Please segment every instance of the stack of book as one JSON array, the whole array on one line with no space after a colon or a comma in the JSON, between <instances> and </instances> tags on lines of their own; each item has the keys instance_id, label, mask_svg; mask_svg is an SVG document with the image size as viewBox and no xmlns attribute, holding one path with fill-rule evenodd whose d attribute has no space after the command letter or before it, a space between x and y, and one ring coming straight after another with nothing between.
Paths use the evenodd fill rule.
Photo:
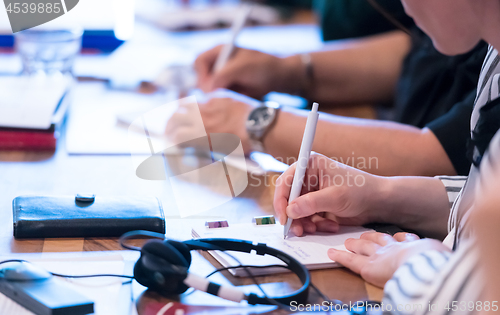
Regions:
<instances>
[{"instance_id":1,"label":"stack of book","mask_svg":"<svg viewBox=\"0 0 500 315\"><path fill-rule=\"evenodd\" d=\"M65 116L69 101L68 92L72 81L66 77L26 76L0 76L0 150L31 150L29 151L55 150L60 126Z\"/></svg>"}]
</instances>

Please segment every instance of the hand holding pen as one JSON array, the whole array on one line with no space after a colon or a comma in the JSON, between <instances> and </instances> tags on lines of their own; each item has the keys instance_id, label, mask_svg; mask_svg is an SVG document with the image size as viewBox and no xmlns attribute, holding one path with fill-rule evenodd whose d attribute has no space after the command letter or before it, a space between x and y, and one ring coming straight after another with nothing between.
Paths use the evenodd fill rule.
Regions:
<instances>
[{"instance_id":1,"label":"hand holding pen","mask_svg":"<svg viewBox=\"0 0 500 315\"><path fill-rule=\"evenodd\" d=\"M362 225L377 220L376 212L383 213L387 205L377 199L392 182L390 178L376 176L362 171L336 161L318 153L310 153L314 137L314 132L318 117L317 106L313 106L313 110L308 118L300 151L299 160L288 168L277 181L274 199L274 208L278 219L282 225L286 224L284 231L285 239L290 231L297 236L319 232L338 232L339 224L348 225Z\"/></svg>"}]
</instances>

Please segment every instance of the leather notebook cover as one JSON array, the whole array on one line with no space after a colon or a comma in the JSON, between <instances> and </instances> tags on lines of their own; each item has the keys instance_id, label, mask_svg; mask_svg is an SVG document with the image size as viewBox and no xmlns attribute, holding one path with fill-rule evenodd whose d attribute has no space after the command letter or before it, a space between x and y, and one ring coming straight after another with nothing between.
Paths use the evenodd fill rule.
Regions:
<instances>
[{"instance_id":1,"label":"leather notebook cover","mask_svg":"<svg viewBox=\"0 0 500 315\"><path fill-rule=\"evenodd\" d=\"M97 197L83 201L76 200L75 196L19 196L13 200L13 229L15 238L38 238L61 237L117 237L129 231L136 230L146 230L165 234L165 220L161 203L156 197Z\"/></svg>"}]
</instances>

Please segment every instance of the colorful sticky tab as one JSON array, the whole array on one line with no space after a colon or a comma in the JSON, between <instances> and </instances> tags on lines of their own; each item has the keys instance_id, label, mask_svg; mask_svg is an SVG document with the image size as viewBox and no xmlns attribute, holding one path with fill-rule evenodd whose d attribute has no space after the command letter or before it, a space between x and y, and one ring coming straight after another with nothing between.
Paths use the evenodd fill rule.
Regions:
<instances>
[{"instance_id":1,"label":"colorful sticky tab","mask_svg":"<svg viewBox=\"0 0 500 315\"><path fill-rule=\"evenodd\" d=\"M229 225L227 221L225 220L223 221L207 221L205 224L206 227L211 228L218 228L229 227Z\"/></svg>"},{"instance_id":2,"label":"colorful sticky tab","mask_svg":"<svg viewBox=\"0 0 500 315\"><path fill-rule=\"evenodd\" d=\"M265 216L255 217L253 220L256 225L263 225L276 224L276 220L275 220L274 216L270 215L271 216Z\"/></svg>"}]
</instances>

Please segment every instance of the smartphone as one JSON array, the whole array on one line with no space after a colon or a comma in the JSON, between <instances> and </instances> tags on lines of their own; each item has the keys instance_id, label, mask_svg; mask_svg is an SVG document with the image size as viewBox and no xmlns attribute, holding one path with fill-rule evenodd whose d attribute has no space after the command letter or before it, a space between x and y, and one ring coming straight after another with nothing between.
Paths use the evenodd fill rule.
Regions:
<instances>
[{"instance_id":1,"label":"smartphone","mask_svg":"<svg viewBox=\"0 0 500 315\"><path fill-rule=\"evenodd\" d=\"M12 280L0 279L0 292L32 312L38 315L81 315L94 313L94 303L84 296L72 288L70 284L62 280L55 277L51 277L47 279L37 280Z\"/></svg>"}]
</instances>

